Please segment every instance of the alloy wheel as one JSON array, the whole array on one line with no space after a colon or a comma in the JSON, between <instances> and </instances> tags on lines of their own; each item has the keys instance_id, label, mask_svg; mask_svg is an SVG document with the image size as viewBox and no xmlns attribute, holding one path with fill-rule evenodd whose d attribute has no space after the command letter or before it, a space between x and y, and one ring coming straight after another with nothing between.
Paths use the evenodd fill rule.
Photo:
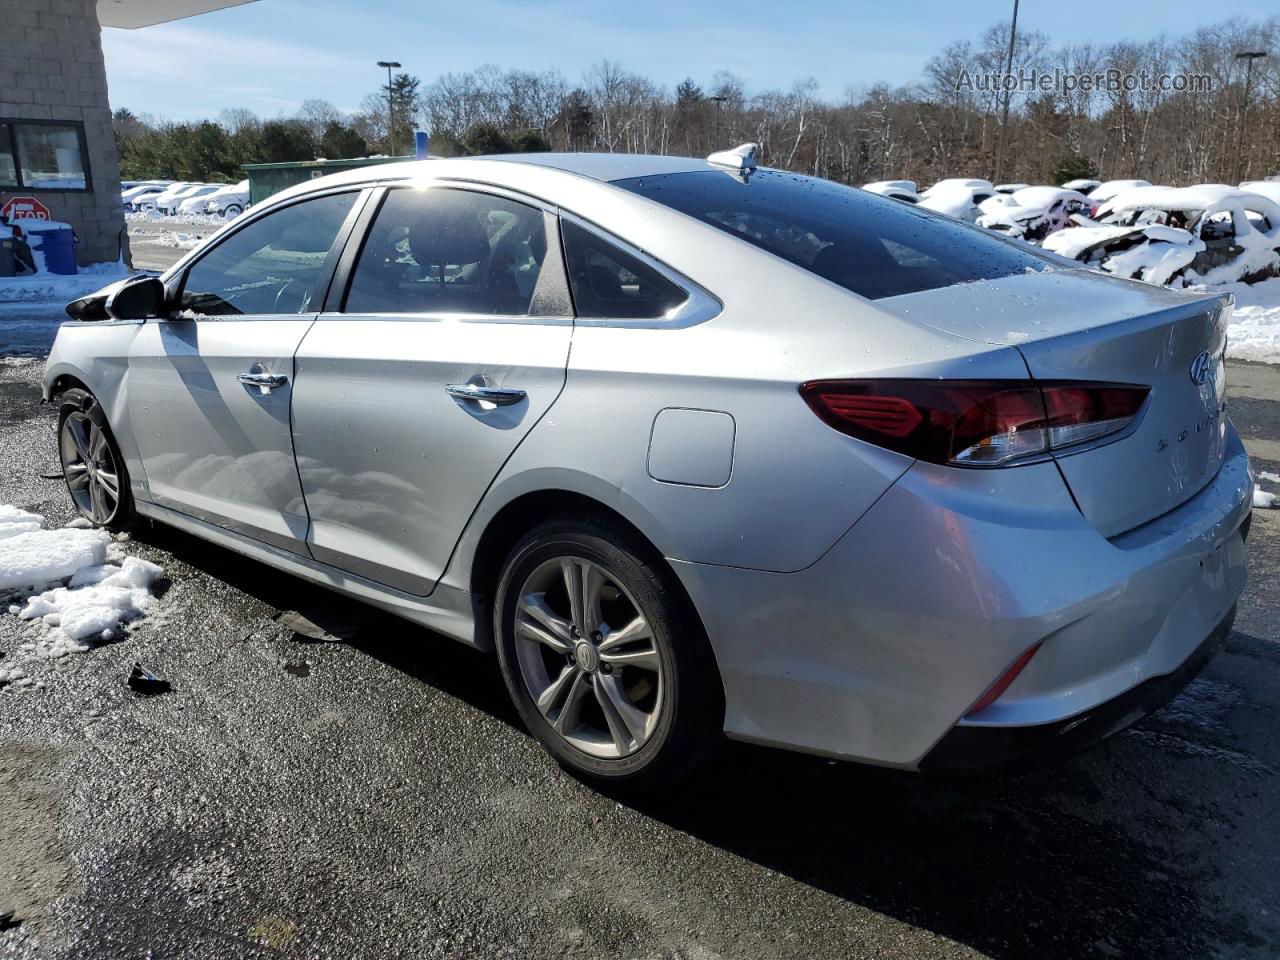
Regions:
<instances>
[{"instance_id":1,"label":"alloy wheel","mask_svg":"<svg viewBox=\"0 0 1280 960\"><path fill-rule=\"evenodd\" d=\"M619 759L635 753L650 739L657 725L666 686L658 640L636 601L603 566L581 557L563 556L547 560L532 571L521 588L515 614L514 639L521 677L535 705L555 733L576 748L596 758Z\"/></svg>"},{"instance_id":2,"label":"alloy wheel","mask_svg":"<svg viewBox=\"0 0 1280 960\"><path fill-rule=\"evenodd\" d=\"M120 498L119 468L105 432L85 412L77 411L68 415L63 423L59 438L59 449L63 472L72 498L81 514L97 525L106 525L117 512Z\"/></svg>"}]
</instances>

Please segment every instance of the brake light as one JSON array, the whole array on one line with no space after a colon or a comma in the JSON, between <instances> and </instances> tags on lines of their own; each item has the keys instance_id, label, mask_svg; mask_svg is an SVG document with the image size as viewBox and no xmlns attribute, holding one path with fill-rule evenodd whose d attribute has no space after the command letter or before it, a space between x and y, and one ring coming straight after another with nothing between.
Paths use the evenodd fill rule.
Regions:
<instances>
[{"instance_id":1,"label":"brake light","mask_svg":"<svg viewBox=\"0 0 1280 960\"><path fill-rule=\"evenodd\" d=\"M1008 380L829 380L804 383L800 394L822 420L842 433L930 462L959 466L997 466L1016 459L1089 442L1123 430L1141 410L1149 391L1147 386L1082 382Z\"/></svg>"}]
</instances>

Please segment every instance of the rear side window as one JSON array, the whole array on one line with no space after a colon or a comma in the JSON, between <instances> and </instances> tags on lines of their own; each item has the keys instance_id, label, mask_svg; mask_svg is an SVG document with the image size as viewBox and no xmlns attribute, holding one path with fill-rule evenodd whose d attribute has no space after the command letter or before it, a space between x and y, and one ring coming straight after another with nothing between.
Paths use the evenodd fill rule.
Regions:
<instances>
[{"instance_id":1,"label":"rear side window","mask_svg":"<svg viewBox=\"0 0 1280 960\"><path fill-rule=\"evenodd\" d=\"M778 256L866 298L877 299L1046 268L1048 261L947 217L828 181L770 170L758 170L745 179L725 171L711 170L626 179L613 184L682 212Z\"/></svg>"},{"instance_id":2,"label":"rear side window","mask_svg":"<svg viewBox=\"0 0 1280 960\"><path fill-rule=\"evenodd\" d=\"M547 250L546 229L541 210L497 195L436 187L428 190L398 189L389 192L370 229L352 277L344 309L348 314L375 313L453 314L488 316L527 316L534 312L534 299Z\"/></svg>"},{"instance_id":3,"label":"rear side window","mask_svg":"<svg viewBox=\"0 0 1280 960\"><path fill-rule=\"evenodd\" d=\"M295 203L255 220L212 249L188 270L181 298L181 308L200 315L299 314L318 311L324 294L322 285L327 279L324 262L358 194L347 192Z\"/></svg>"},{"instance_id":4,"label":"rear side window","mask_svg":"<svg viewBox=\"0 0 1280 960\"><path fill-rule=\"evenodd\" d=\"M689 296L682 288L642 261L596 234L567 219L561 219L561 230L575 311L578 317L597 319L659 319L681 305Z\"/></svg>"}]
</instances>

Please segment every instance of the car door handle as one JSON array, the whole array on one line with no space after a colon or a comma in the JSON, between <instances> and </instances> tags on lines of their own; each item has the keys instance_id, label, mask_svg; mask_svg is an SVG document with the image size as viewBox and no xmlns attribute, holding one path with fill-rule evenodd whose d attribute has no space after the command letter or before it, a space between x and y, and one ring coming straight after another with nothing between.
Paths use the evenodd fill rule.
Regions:
<instances>
[{"instance_id":1,"label":"car door handle","mask_svg":"<svg viewBox=\"0 0 1280 960\"><path fill-rule=\"evenodd\" d=\"M237 380L242 383L261 388L264 392L278 388L288 383L288 377L284 375L259 372L251 372L238 375Z\"/></svg>"},{"instance_id":2,"label":"car door handle","mask_svg":"<svg viewBox=\"0 0 1280 960\"><path fill-rule=\"evenodd\" d=\"M500 406L511 405L517 403L526 398L526 392L520 389L483 386L472 383L446 384L445 391L452 397L465 400L484 401Z\"/></svg>"}]
</instances>

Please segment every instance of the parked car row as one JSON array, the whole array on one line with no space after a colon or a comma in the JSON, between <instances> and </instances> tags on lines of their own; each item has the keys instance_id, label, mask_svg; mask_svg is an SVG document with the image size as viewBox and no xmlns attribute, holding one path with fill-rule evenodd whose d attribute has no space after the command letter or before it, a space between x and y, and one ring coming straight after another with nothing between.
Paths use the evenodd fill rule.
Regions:
<instances>
[{"instance_id":1,"label":"parked car row","mask_svg":"<svg viewBox=\"0 0 1280 960\"><path fill-rule=\"evenodd\" d=\"M158 213L163 216L190 215L210 215L230 219L240 215L249 205L249 191L248 180L233 184L215 184L174 181L134 181L122 183L121 201L126 212Z\"/></svg>"},{"instance_id":2,"label":"parked car row","mask_svg":"<svg viewBox=\"0 0 1280 960\"><path fill-rule=\"evenodd\" d=\"M1107 181L1076 179L1057 187L1017 183L994 185L988 180L949 178L920 192L913 180L880 181L867 184L865 190L930 209L1019 240L1043 246L1046 250L1121 277L1178 287L1195 284L1251 283L1280 274L1280 180L1248 181L1234 187L1219 183L1180 188L1157 186L1139 178Z\"/></svg>"}]
</instances>

